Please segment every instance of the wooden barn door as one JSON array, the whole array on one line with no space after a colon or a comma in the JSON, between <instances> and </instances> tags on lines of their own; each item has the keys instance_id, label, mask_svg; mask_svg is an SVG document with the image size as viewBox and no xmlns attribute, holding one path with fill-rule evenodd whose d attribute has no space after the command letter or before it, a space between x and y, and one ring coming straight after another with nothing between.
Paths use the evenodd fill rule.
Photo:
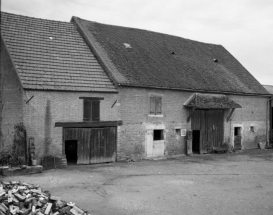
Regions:
<instances>
[{"instance_id":1,"label":"wooden barn door","mask_svg":"<svg viewBox=\"0 0 273 215\"><path fill-rule=\"evenodd\" d=\"M77 151L78 155L77 164L89 164L90 154L90 128L79 128L78 139L78 147Z\"/></svg>"},{"instance_id":2,"label":"wooden barn door","mask_svg":"<svg viewBox=\"0 0 273 215\"><path fill-rule=\"evenodd\" d=\"M116 157L117 135L117 127L107 127L105 128L64 128L64 142L72 140L76 141L77 147L77 164L84 164L99 163L115 161Z\"/></svg>"},{"instance_id":3,"label":"wooden barn door","mask_svg":"<svg viewBox=\"0 0 273 215\"><path fill-rule=\"evenodd\" d=\"M92 128L91 131L90 141L91 145L90 152L90 163L99 163L115 161L116 155L116 127L108 127L106 128Z\"/></svg>"},{"instance_id":4,"label":"wooden barn door","mask_svg":"<svg viewBox=\"0 0 273 215\"><path fill-rule=\"evenodd\" d=\"M197 143L194 139L193 142L195 144L199 143L198 147L194 145L193 148L197 148L199 149L199 153L208 153L212 151L212 147L220 146L223 142L223 119L224 121L223 114L223 110L195 110L195 111L192 118L192 129L194 133L200 135L199 137L195 137L193 134L193 138L197 139L198 141Z\"/></svg>"},{"instance_id":5,"label":"wooden barn door","mask_svg":"<svg viewBox=\"0 0 273 215\"><path fill-rule=\"evenodd\" d=\"M211 152L212 151L212 147L221 147L223 143L224 131L224 123L223 125L224 119L224 114L223 110L209 110L207 113L207 119L206 117L207 123L207 147L207 152Z\"/></svg>"}]
</instances>

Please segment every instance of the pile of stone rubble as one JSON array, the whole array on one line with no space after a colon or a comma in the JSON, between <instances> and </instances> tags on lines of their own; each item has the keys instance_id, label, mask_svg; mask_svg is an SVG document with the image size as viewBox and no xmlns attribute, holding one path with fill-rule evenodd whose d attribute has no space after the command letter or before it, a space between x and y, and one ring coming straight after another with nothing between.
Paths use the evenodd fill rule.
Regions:
<instances>
[{"instance_id":1,"label":"pile of stone rubble","mask_svg":"<svg viewBox=\"0 0 273 215\"><path fill-rule=\"evenodd\" d=\"M36 186L31 184L23 183L13 181L11 182L0 182L0 215L13 215L17 214L24 215L67 215L90 215L75 205L75 203L68 203L59 199L59 197L53 196L47 191L43 191L40 186Z\"/></svg>"}]
</instances>

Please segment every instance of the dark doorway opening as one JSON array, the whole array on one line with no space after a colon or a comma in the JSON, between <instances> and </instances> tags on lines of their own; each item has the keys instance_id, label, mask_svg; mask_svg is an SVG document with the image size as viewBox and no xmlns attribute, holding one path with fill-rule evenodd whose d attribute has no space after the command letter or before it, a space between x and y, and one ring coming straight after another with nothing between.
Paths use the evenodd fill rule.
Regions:
<instances>
[{"instance_id":1,"label":"dark doorway opening","mask_svg":"<svg viewBox=\"0 0 273 215\"><path fill-rule=\"evenodd\" d=\"M236 150L240 150L241 148L241 141L242 137L241 133L242 133L241 127L234 127L234 149Z\"/></svg>"},{"instance_id":2,"label":"dark doorway opening","mask_svg":"<svg viewBox=\"0 0 273 215\"><path fill-rule=\"evenodd\" d=\"M200 153L200 130L193 130L192 135L192 152L195 153Z\"/></svg>"},{"instance_id":3,"label":"dark doorway opening","mask_svg":"<svg viewBox=\"0 0 273 215\"><path fill-rule=\"evenodd\" d=\"M164 137L163 130L154 130L154 141L159 140L164 140Z\"/></svg>"},{"instance_id":4,"label":"dark doorway opening","mask_svg":"<svg viewBox=\"0 0 273 215\"><path fill-rule=\"evenodd\" d=\"M234 136L241 136L241 127L234 127Z\"/></svg>"},{"instance_id":5,"label":"dark doorway opening","mask_svg":"<svg viewBox=\"0 0 273 215\"><path fill-rule=\"evenodd\" d=\"M77 140L68 140L66 141L65 142L65 152L68 165L71 164L77 164Z\"/></svg>"},{"instance_id":6,"label":"dark doorway opening","mask_svg":"<svg viewBox=\"0 0 273 215\"><path fill-rule=\"evenodd\" d=\"M273 141L273 106L271 109L271 141Z\"/></svg>"},{"instance_id":7,"label":"dark doorway opening","mask_svg":"<svg viewBox=\"0 0 273 215\"><path fill-rule=\"evenodd\" d=\"M271 115L271 129L273 129L273 108L272 106Z\"/></svg>"}]
</instances>

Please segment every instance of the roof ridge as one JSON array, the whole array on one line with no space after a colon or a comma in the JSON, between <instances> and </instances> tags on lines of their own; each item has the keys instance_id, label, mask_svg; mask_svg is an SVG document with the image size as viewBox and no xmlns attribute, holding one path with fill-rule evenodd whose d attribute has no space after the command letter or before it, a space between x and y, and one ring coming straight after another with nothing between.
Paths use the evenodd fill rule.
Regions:
<instances>
[{"instance_id":1,"label":"roof ridge","mask_svg":"<svg viewBox=\"0 0 273 215\"><path fill-rule=\"evenodd\" d=\"M74 16L73 16L71 20L71 22L75 24L75 26L78 30L78 31L85 41L86 43L95 55L98 60L102 66L103 66L106 73L116 86L121 84L122 83L127 83L128 81L119 71L108 56L107 53L102 46L98 43L96 39L93 35L93 33L89 32L87 36L85 27L81 21L87 21ZM94 23L93 21L92 24Z\"/></svg>"},{"instance_id":2,"label":"roof ridge","mask_svg":"<svg viewBox=\"0 0 273 215\"><path fill-rule=\"evenodd\" d=\"M64 23L71 24L70 22L55 20L41 18L28 16L24 15L11 13L2 11L0 11L1 14L5 14L14 16L27 18L31 19L42 20L47 21L51 21L60 23Z\"/></svg>"},{"instance_id":3,"label":"roof ridge","mask_svg":"<svg viewBox=\"0 0 273 215\"><path fill-rule=\"evenodd\" d=\"M91 41L91 49L93 39L106 53L103 58L108 58L111 64L115 66L120 74L127 79L127 83L119 81L120 86L143 87L152 87L170 89L189 89L218 92L234 92L245 94L261 94L268 95L267 91L260 84L243 66L240 62L221 45L211 44L187 39L177 36L141 29L97 23L79 18L74 18L83 26L81 34ZM102 54L99 51L98 55Z\"/></svg>"},{"instance_id":4,"label":"roof ridge","mask_svg":"<svg viewBox=\"0 0 273 215\"><path fill-rule=\"evenodd\" d=\"M129 29L134 30L147 32L151 33L160 34L162 35L174 37L186 40L190 42L200 43L208 45L219 46L223 46L220 44L208 43L200 41L190 39L179 36L166 33L150 30L139 28L133 27L129 27L117 25L101 23L100 22L92 21L80 18L81 17L72 16L72 18L74 17L83 21L89 22L93 24L96 24L108 26L117 27L125 29Z\"/></svg>"},{"instance_id":5,"label":"roof ridge","mask_svg":"<svg viewBox=\"0 0 273 215\"><path fill-rule=\"evenodd\" d=\"M30 17L3 12L1 12L1 39L10 55L12 62L24 89L45 90L77 91L100 92L112 92L116 93L117 91L109 78L94 56L87 44L86 44L73 23L56 21ZM80 75L74 76L76 74Z\"/></svg>"}]
</instances>

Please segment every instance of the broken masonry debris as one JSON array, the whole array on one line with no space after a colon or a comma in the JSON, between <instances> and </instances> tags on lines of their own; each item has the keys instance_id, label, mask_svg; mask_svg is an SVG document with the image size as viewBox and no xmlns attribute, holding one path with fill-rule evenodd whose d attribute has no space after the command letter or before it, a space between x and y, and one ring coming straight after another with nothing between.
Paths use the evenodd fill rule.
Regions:
<instances>
[{"instance_id":1,"label":"broken masonry debris","mask_svg":"<svg viewBox=\"0 0 273 215\"><path fill-rule=\"evenodd\" d=\"M62 201L59 197L53 196L47 191L43 191L40 186L36 186L31 184L18 182L14 181L6 182L2 181L0 184L0 215L62 215L90 215L89 213L77 207L75 203Z\"/></svg>"}]
</instances>

